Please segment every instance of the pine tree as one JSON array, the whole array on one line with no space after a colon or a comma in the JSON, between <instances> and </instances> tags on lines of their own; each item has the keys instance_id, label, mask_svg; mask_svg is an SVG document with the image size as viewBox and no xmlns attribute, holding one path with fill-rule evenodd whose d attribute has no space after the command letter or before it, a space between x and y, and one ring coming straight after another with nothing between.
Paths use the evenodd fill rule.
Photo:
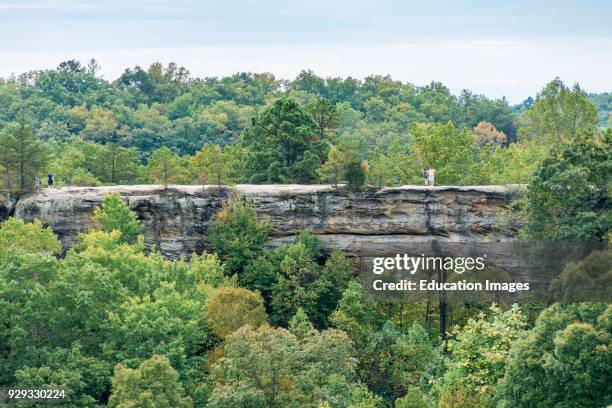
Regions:
<instances>
[{"instance_id":1,"label":"pine tree","mask_svg":"<svg viewBox=\"0 0 612 408\"><path fill-rule=\"evenodd\" d=\"M322 140L326 137L326 133L337 126L339 122L339 115L335 106L330 103L327 99L317 98L308 104L306 108L315 121L318 135L320 140Z\"/></svg>"},{"instance_id":2,"label":"pine tree","mask_svg":"<svg viewBox=\"0 0 612 408\"><path fill-rule=\"evenodd\" d=\"M247 176L252 183L310 183L318 181L317 169L325 156L327 151L327 140L321 140L316 134L316 125L311 115L297 102L290 98L284 97L277 100L265 109L259 117L254 120L252 127L245 132L244 141L250 152L250 156L246 169Z\"/></svg>"},{"instance_id":3,"label":"pine tree","mask_svg":"<svg viewBox=\"0 0 612 408\"><path fill-rule=\"evenodd\" d=\"M366 171L362 162L357 161L353 161L346 166L345 177L346 178L349 190L353 191L357 191L361 190L365 183L366 179Z\"/></svg>"},{"instance_id":4,"label":"pine tree","mask_svg":"<svg viewBox=\"0 0 612 408\"><path fill-rule=\"evenodd\" d=\"M32 185L35 177L44 167L49 159L45 147L41 141L37 140L31 127L24 122L9 124L0 137L0 145L2 148L2 168L4 173L3 178L7 188L15 188L22 192ZM13 185L13 180L17 184Z\"/></svg>"},{"instance_id":5,"label":"pine tree","mask_svg":"<svg viewBox=\"0 0 612 408\"><path fill-rule=\"evenodd\" d=\"M179 179L182 171L179 158L168 148L166 146L156 150L151 156L147 167L150 177L157 182L161 182L164 187L168 187L168 184Z\"/></svg>"},{"instance_id":6,"label":"pine tree","mask_svg":"<svg viewBox=\"0 0 612 408\"><path fill-rule=\"evenodd\" d=\"M219 188L226 180L226 176L228 169L228 164L226 161L226 156L219 145L213 146L206 144L195 155L191 157L190 162L192 170L196 179L204 184L209 184L212 180Z\"/></svg>"},{"instance_id":7,"label":"pine tree","mask_svg":"<svg viewBox=\"0 0 612 408\"><path fill-rule=\"evenodd\" d=\"M336 189L338 184L343 178L345 168L350 161L354 157L355 153L353 148L347 144L340 144L336 145L331 145L329 149L326 162L318 169L319 175L325 180L330 180Z\"/></svg>"}]
</instances>

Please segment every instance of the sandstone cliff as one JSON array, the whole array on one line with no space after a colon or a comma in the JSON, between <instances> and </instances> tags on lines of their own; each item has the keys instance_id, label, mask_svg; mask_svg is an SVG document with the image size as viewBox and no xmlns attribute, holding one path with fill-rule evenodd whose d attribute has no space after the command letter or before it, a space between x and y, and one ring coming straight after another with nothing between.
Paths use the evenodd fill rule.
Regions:
<instances>
[{"instance_id":1,"label":"sandstone cliff","mask_svg":"<svg viewBox=\"0 0 612 408\"><path fill-rule=\"evenodd\" d=\"M259 215L268 218L273 226L272 239L275 244L291 240L294 235L306 229L319 236L327 249L339 248L354 256L365 257L388 255L428 245L433 241L503 242L514 239L511 235L492 234L499 212L521 193L523 186L426 187L408 186L356 193L339 191L328 185L241 185L220 189L210 186L171 186L166 189L159 186L137 186L125 186L48 189L22 196L18 201L0 198L0 220L12 215L25 220L40 219L52 228L66 249L76 242L78 233L91 229L93 211L107 193L118 191L144 224L146 243L157 247L164 256L174 259L205 249L207 226L221 206L233 192L253 201Z\"/></svg>"}]
</instances>

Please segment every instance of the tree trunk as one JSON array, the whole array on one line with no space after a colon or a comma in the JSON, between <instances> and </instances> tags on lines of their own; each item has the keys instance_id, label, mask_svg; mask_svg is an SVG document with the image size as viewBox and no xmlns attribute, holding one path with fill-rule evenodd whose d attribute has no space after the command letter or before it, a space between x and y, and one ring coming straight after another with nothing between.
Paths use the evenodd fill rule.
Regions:
<instances>
[{"instance_id":1,"label":"tree trunk","mask_svg":"<svg viewBox=\"0 0 612 408\"><path fill-rule=\"evenodd\" d=\"M114 184L116 184L116 152L114 146L111 146L112 151L111 156L111 182Z\"/></svg>"},{"instance_id":2,"label":"tree trunk","mask_svg":"<svg viewBox=\"0 0 612 408\"><path fill-rule=\"evenodd\" d=\"M447 325L447 318L446 314L447 310L446 295L444 289L439 295L439 323L440 325L439 329L440 335L443 341L444 341L446 337ZM438 273L438 278L439 282L444 283L446 278L444 270L440 270Z\"/></svg>"}]
</instances>

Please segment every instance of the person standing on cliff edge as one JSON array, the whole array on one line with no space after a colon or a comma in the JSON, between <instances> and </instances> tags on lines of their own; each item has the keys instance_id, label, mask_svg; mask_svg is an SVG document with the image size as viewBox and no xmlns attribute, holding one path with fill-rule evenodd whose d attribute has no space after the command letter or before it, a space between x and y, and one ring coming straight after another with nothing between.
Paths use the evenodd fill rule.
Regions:
<instances>
[{"instance_id":1,"label":"person standing on cliff edge","mask_svg":"<svg viewBox=\"0 0 612 408\"><path fill-rule=\"evenodd\" d=\"M431 167L427 169L427 185L432 186L434 186L435 182L435 174L436 170L433 168Z\"/></svg>"},{"instance_id":2,"label":"person standing on cliff edge","mask_svg":"<svg viewBox=\"0 0 612 408\"><path fill-rule=\"evenodd\" d=\"M52 173L48 173L47 178L48 187L51 188L53 188L54 181L54 177Z\"/></svg>"}]
</instances>

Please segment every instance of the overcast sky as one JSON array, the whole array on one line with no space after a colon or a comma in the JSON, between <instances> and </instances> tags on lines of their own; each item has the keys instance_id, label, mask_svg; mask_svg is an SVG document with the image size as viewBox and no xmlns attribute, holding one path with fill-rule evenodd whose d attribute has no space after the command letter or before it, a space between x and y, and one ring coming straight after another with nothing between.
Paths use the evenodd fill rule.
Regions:
<instances>
[{"instance_id":1,"label":"overcast sky","mask_svg":"<svg viewBox=\"0 0 612 408\"><path fill-rule=\"evenodd\" d=\"M578 82L588 92L612 91L610 76L612 69L612 1L464 0L400 0L354 1L314 0L291 1L201 0L105 0L87 1L65 0L0 0L0 77L35 69L53 68L62 60L97 58L106 79L116 79L127 66L174 61L188 68L194 76L222 76L240 71L269 72L280 78L292 79L303 69L311 69L321 76L350 76L361 78L371 74L389 74L395 79L422 85L434 80L442 82L457 93L464 88L493 97L506 96L513 104L534 95L545 83L558 76L568 84Z\"/></svg>"}]
</instances>

